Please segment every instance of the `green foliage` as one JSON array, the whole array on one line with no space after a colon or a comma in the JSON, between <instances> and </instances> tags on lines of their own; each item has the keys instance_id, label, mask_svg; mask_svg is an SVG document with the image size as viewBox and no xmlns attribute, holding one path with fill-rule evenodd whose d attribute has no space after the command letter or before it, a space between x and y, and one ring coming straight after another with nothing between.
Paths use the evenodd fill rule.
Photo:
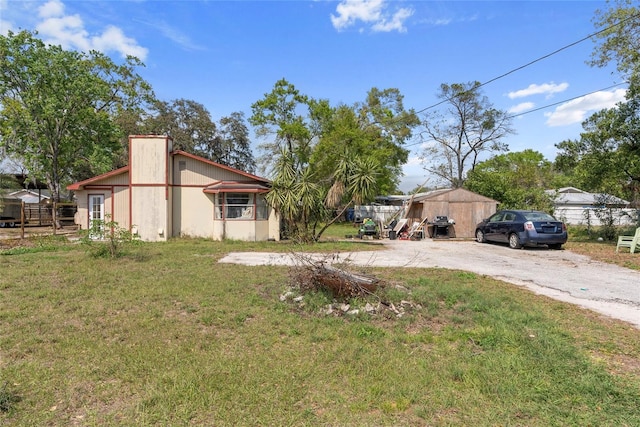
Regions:
<instances>
[{"instance_id":1,"label":"green foliage","mask_svg":"<svg viewBox=\"0 0 640 427\"><path fill-rule=\"evenodd\" d=\"M323 207L320 189L309 168L300 171L296 169L294 154L284 150L279 157L276 166L276 174L272 182L272 189L266 196L267 201L280 215L285 225L285 236L304 242L311 241L313 232L309 225L321 215Z\"/></svg>"},{"instance_id":2,"label":"green foliage","mask_svg":"<svg viewBox=\"0 0 640 427\"><path fill-rule=\"evenodd\" d=\"M297 171L307 166L311 150L312 142L315 136L314 129L309 123L310 111L315 104L307 96L300 94L294 85L282 78L275 83L274 87L270 93L265 94L264 98L252 104L252 115L249 119L250 124L256 127L256 133L261 137L274 137L273 141L264 142L258 147L265 153L260 158L263 170L268 171L274 166L283 152L291 152L291 158L294 162L293 166Z\"/></svg>"},{"instance_id":3,"label":"green foliage","mask_svg":"<svg viewBox=\"0 0 640 427\"><path fill-rule=\"evenodd\" d=\"M3 382L0 386L0 412L7 412L11 410L14 404L20 402L20 397L16 395L10 390L9 390L7 382Z\"/></svg>"},{"instance_id":4,"label":"green foliage","mask_svg":"<svg viewBox=\"0 0 640 427\"><path fill-rule=\"evenodd\" d=\"M521 152L513 152L496 156L477 164L474 170L470 171L465 182L465 188L496 200L500 202L500 208L511 209L533 209L547 211L552 211L552 202L549 196L545 193L545 189L551 188L551 184L554 176L551 163L545 159L541 153L531 150L526 150Z\"/></svg>"},{"instance_id":5,"label":"green foliage","mask_svg":"<svg viewBox=\"0 0 640 427\"><path fill-rule=\"evenodd\" d=\"M397 89L380 90L373 87L368 93L366 101L352 106L342 105L335 108L330 116L323 124L321 136L311 158L312 165L321 179L330 181L337 164L343 159L361 159L378 165L375 181L379 194L391 194L398 184L402 166L407 161L408 151L402 146L412 136L412 131L419 123L419 119L413 110L404 110L403 97Z\"/></svg>"},{"instance_id":6,"label":"green foliage","mask_svg":"<svg viewBox=\"0 0 640 427\"><path fill-rule=\"evenodd\" d=\"M592 54L590 64L597 67L605 67L612 61L616 61L616 68L624 78L637 78L640 70L640 20L639 16L640 10L632 0L611 0L607 2L608 9L597 9L593 20L596 28L601 30L594 35L597 45Z\"/></svg>"},{"instance_id":7,"label":"green foliage","mask_svg":"<svg viewBox=\"0 0 640 427\"><path fill-rule=\"evenodd\" d=\"M209 111L201 104L193 100L177 99L170 102L158 100L152 106L149 117L144 121L143 126L147 133L171 136L174 142L173 148L191 153L198 153L199 150L209 146L214 141L216 134L216 124L212 121Z\"/></svg>"},{"instance_id":8,"label":"green foliage","mask_svg":"<svg viewBox=\"0 0 640 427\"><path fill-rule=\"evenodd\" d=\"M89 230L84 230L81 242L88 247L91 255L96 258L117 258L125 255L130 247L141 245L141 240L128 229L121 227L119 223L110 219L110 215L106 215L106 220L92 220Z\"/></svg>"},{"instance_id":9,"label":"green foliage","mask_svg":"<svg viewBox=\"0 0 640 427\"><path fill-rule=\"evenodd\" d=\"M463 84L442 84L438 96L442 101L443 107L425 114L423 123L428 143L423 154L425 169L433 174L441 181L454 188L462 187L469 171L474 169L482 154L506 151L508 146L501 141L512 132L511 119L505 111L495 109L486 96L482 95L479 81Z\"/></svg>"},{"instance_id":10,"label":"green foliage","mask_svg":"<svg viewBox=\"0 0 640 427\"><path fill-rule=\"evenodd\" d=\"M260 136L274 139L261 145L263 170L270 169L273 176L271 193L267 196L269 202L284 218L286 236L301 241L317 241L328 226L350 205L370 202L378 194L394 190L409 151L401 147L419 121L414 111L405 111L398 89L370 89L365 102L351 106L341 105L333 109L326 100L315 100L302 94L291 84L283 79L276 83L272 91L252 105L253 114L248 121L256 127ZM321 223L325 224L317 231Z\"/></svg>"},{"instance_id":11,"label":"green foliage","mask_svg":"<svg viewBox=\"0 0 640 427\"><path fill-rule=\"evenodd\" d=\"M257 128L259 136L274 139L261 145L263 169L273 171L272 189L266 199L283 217L287 237L306 242L318 240L326 228L351 205L370 202L376 195L394 190L397 185L402 165L407 159L408 151L401 146L411 135L411 131L419 122L414 112L405 110L398 89L370 89L365 102L351 106L341 105L333 109L326 100L316 100L300 93L292 84L283 79L277 82L271 92L252 105L253 114L248 120ZM317 232L317 227L321 222L325 225Z\"/></svg>"},{"instance_id":12,"label":"green foliage","mask_svg":"<svg viewBox=\"0 0 640 427\"><path fill-rule=\"evenodd\" d=\"M244 112L234 112L227 116L221 118L219 122L218 131L213 149L211 149L215 155L210 154L206 148L200 150L200 153L215 161L253 174L256 169L256 163L251 148L251 141L249 137L249 131L245 122Z\"/></svg>"},{"instance_id":13,"label":"green foliage","mask_svg":"<svg viewBox=\"0 0 640 427\"><path fill-rule=\"evenodd\" d=\"M556 160L557 167L576 186L586 191L609 193L633 201L638 199L640 187L640 122L638 118L640 113L640 99L631 96L629 91L627 102L621 103L615 108L603 110L594 114L584 122L580 140L574 141L564 141L555 145L559 150Z\"/></svg>"},{"instance_id":14,"label":"green foliage","mask_svg":"<svg viewBox=\"0 0 640 427\"><path fill-rule=\"evenodd\" d=\"M17 190L21 187L19 182L13 174L5 174L0 171L0 198L5 194L2 194L11 190ZM0 162L1 164L1 157Z\"/></svg>"},{"instance_id":15,"label":"green foliage","mask_svg":"<svg viewBox=\"0 0 640 427\"><path fill-rule=\"evenodd\" d=\"M0 147L20 162L37 178L47 182L54 200L59 200L61 190L65 183L86 178L111 169L119 150L119 130L112 120L121 111L137 108L141 99L153 96L150 87L135 72L135 68L142 65L136 58L129 57L119 66L103 54L93 51L89 54L64 50L59 46L46 45L32 33L25 31L15 34L9 30L8 35L0 35Z\"/></svg>"},{"instance_id":16,"label":"green foliage","mask_svg":"<svg viewBox=\"0 0 640 427\"><path fill-rule=\"evenodd\" d=\"M595 26L601 30L594 36L597 43L590 62L592 66L603 67L614 61L623 79L629 82L626 99L615 107L597 112L583 123L584 131L578 141L564 141L558 144L559 152L556 163L561 171L569 178L564 181L588 191L610 193L631 201L637 205L640 201L640 96L640 28L640 16L638 6L630 0L616 0L607 3L608 8L596 11L594 19Z\"/></svg>"}]
</instances>

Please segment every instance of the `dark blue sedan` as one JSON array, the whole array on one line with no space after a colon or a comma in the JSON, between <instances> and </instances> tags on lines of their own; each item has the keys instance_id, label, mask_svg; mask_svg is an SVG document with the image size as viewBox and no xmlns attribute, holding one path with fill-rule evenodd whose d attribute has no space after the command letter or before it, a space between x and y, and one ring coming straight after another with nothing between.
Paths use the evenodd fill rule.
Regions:
<instances>
[{"instance_id":1,"label":"dark blue sedan","mask_svg":"<svg viewBox=\"0 0 640 427\"><path fill-rule=\"evenodd\" d=\"M545 245L552 249L560 249L568 238L566 225L545 212L520 210L503 210L497 212L477 225L475 234L477 242L483 243L488 241L506 243L513 249L518 249L524 246L534 246Z\"/></svg>"}]
</instances>

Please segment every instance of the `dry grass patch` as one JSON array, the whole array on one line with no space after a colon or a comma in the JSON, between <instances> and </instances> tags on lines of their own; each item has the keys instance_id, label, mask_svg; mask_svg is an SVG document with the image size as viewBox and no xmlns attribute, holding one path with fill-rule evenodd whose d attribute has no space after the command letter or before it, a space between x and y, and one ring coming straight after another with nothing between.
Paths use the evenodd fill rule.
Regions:
<instances>
[{"instance_id":1,"label":"dry grass patch","mask_svg":"<svg viewBox=\"0 0 640 427\"><path fill-rule=\"evenodd\" d=\"M609 242L574 242L570 241L565 244L565 249L583 255L587 256L595 260L607 263L619 265L619 266L636 270L640 270L640 252L630 253L628 249L624 249L617 253L615 252L616 247L615 243Z\"/></svg>"}]
</instances>

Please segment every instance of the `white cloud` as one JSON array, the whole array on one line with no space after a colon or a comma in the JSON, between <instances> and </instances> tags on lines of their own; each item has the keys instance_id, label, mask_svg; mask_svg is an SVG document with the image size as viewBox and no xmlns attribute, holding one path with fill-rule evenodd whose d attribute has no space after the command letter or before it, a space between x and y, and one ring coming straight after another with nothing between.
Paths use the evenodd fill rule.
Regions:
<instances>
[{"instance_id":1,"label":"white cloud","mask_svg":"<svg viewBox=\"0 0 640 427\"><path fill-rule=\"evenodd\" d=\"M444 26L449 25L452 21L451 19L447 18L441 18L432 22L432 25L437 26Z\"/></svg>"},{"instance_id":2,"label":"white cloud","mask_svg":"<svg viewBox=\"0 0 640 427\"><path fill-rule=\"evenodd\" d=\"M552 127L563 126L579 123L585 120L588 114L604 109L614 107L616 103L623 101L625 99L626 89L617 89L614 91L599 91L567 102L559 106L552 113L545 113L547 120L546 124Z\"/></svg>"},{"instance_id":3,"label":"white cloud","mask_svg":"<svg viewBox=\"0 0 640 427\"><path fill-rule=\"evenodd\" d=\"M44 19L54 17L58 17L64 14L64 4L57 0L52 0L40 6L38 13L40 17Z\"/></svg>"},{"instance_id":4,"label":"white cloud","mask_svg":"<svg viewBox=\"0 0 640 427\"><path fill-rule=\"evenodd\" d=\"M16 32L16 30L10 22L0 19L0 35L7 36L9 31Z\"/></svg>"},{"instance_id":5,"label":"white cloud","mask_svg":"<svg viewBox=\"0 0 640 427\"><path fill-rule=\"evenodd\" d=\"M532 102L525 102L516 105L512 107L508 110L508 113L513 114L517 114L533 109L536 105Z\"/></svg>"},{"instance_id":6,"label":"white cloud","mask_svg":"<svg viewBox=\"0 0 640 427\"><path fill-rule=\"evenodd\" d=\"M386 0L343 0L336 8L337 16L332 14L331 19L334 28L339 31L352 26L359 22L370 24L373 31L380 32L386 32L395 31L404 32L407 30L403 23L414 13L412 9L406 8L400 8L390 15L386 10L387 4Z\"/></svg>"},{"instance_id":7,"label":"white cloud","mask_svg":"<svg viewBox=\"0 0 640 427\"><path fill-rule=\"evenodd\" d=\"M406 32L406 27L404 27L404 23L413 13L412 9L402 8L395 13L390 21L384 19L375 23L372 27L373 30L379 32L390 32L396 30L400 32Z\"/></svg>"},{"instance_id":8,"label":"white cloud","mask_svg":"<svg viewBox=\"0 0 640 427\"><path fill-rule=\"evenodd\" d=\"M142 60L147 57L148 50L138 45L134 38L126 37L120 28L113 26L109 26L102 34L91 39L94 49L104 52L113 51L119 52L124 56L129 55L134 56Z\"/></svg>"},{"instance_id":9,"label":"white cloud","mask_svg":"<svg viewBox=\"0 0 640 427\"><path fill-rule=\"evenodd\" d=\"M2 19L2 17L7 15L6 11L8 10L8 0L0 0L0 35L6 36L9 31L18 32L18 30L13 23L5 19Z\"/></svg>"},{"instance_id":10,"label":"white cloud","mask_svg":"<svg viewBox=\"0 0 640 427\"><path fill-rule=\"evenodd\" d=\"M563 92L569 87L569 83L556 84L552 82L550 83L545 83L540 85L534 84L529 85L526 89L523 89L508 93L508 97L511 99L526 97L528 96L542 94L551 95L557 93Z\"/></svg>"},{"instance_id":11,"label":"white cloud","mask_svg":"<svg viewBox=\"0 0 640 427\"><path fill-rule=\"evenodd\" d=\"M193 51L202 51L207 49L206 47L193 42L188 36L180 31L176 28L163 21L154 22L140 21L136 21L154 28L162 33L161 34L186 50Z\"/></svg>"},{"instance_id":12,"label":"white cloud","mask_svg":"<svg viewBox=\"0 0 640 427\"><path fill-rule=\"evenodd\" d=\"M78 49L82 51L96 50L105 53L116 52L123 56L132 55L144 61L149 51L137 43L135 39L125 36L120 28L113 26L108 26L102 33L92 36L85 28L82 18L78 15L65 15L65 5L60 0L51 0L38 8L38 15L41 19L40 23L36 25L36 29L45 42L56 45L60 45L64 48L71 49Z\"/></svg>"},{"instance_id":13,"label":"white cloud","mask_svg":"<svg viewBox=\"0 0 640 427\"><path fill-rule=\"evenodd\" d=\"M455 17L455 19L451 18L429 18L420 20L420 23L433 26L446 26L452 23L460 23L473 22L478 20L478 15L472 15L468 16Z\"/></svg>"}]
</instances>

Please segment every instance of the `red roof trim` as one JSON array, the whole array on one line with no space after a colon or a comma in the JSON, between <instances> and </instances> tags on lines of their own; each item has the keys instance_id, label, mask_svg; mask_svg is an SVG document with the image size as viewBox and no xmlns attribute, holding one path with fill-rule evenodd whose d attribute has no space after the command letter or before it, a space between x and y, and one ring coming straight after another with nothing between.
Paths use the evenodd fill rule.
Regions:
<instances>
[{"instance_id":1,"label":"red roof trim","mask_svg":"<svg viewBox=\"0 0 640 427\"><path fill-rule=\"evenodd\" d=\"M74 183L67 186L67 190L78 191L76 190L81 190L83 186L94 183L101 180L121 174L129 171L129 166L127 166L90 178L86 180Z\"/></svg>"}]
</instances>

